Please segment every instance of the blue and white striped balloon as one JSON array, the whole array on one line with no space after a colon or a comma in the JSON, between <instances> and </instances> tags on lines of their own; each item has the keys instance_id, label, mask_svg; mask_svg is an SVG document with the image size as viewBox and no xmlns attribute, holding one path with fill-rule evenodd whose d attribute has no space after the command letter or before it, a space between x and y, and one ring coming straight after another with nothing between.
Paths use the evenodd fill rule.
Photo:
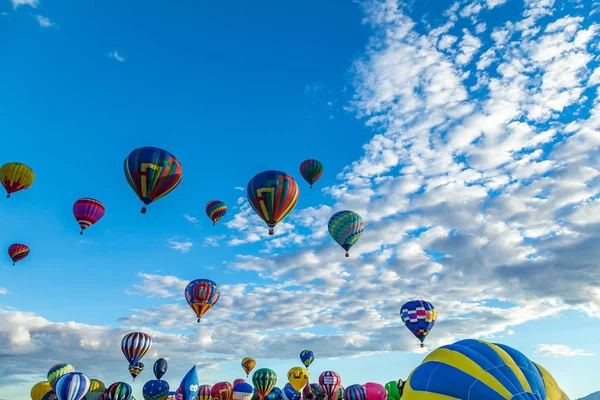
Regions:
<instances>
[{"instance_id":1,"label":"blue and white striped balloon","mask_svg":"<svg viewBox=\"0 0 600 400\"><path fill-rule=\"evenodd\" d=\"M58 400L81 400L89 391L91 382L87 376L79 372L72 372L62 376L57 382L55 392Z\"/></svg>"}]
</instances>

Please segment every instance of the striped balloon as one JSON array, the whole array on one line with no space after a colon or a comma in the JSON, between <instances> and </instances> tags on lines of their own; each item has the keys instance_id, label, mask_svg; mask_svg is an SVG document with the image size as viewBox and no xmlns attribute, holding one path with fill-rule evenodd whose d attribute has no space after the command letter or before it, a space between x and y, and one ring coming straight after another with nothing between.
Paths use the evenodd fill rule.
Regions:
<instances>
[{"instance_id":1,"label":"striped balloon","mask_svg":"<svg viewBox=\"0 0 600 400\"><path fill-rule=\"evenodd\" d=\"M131 386L126 383L122 382L116 382L109 386L105 394L106 400L132 400L132 390Z\"/></svg>"},{"instance_id":2,"label":"striped balloon","mask_svg":"<svg viewBox=\"0 0 600 400\"><path fill-rule=\"evenodd\" d=\"M152 338L148 335L144 333L140 332L133 332L124 336L122 340L121 347L123 353L130 365L135 365L150 349L152 345Z\"/></svg>"},{"instance_id":3,"label":"striped balloon","mask_svg":"<svg viewBox=\"0 0 600 400\"><path fill-rule=\"evenodd\" d=\"M269 235L273 235L275 226L293 210L297 203L299 195L299 188L295 180L289 175L283 172L274 170L260 172L250 180L247 186L247 198L250 205L254 210L265 222L269 228Z\"/></svg>"},{"instance_id":4,"label":"striped balloon","mask_svg":"<svg viewBox=\"0 0 600 400\"><path fill-rule=\"evenodd\" d=\"M124 162L124 170L128 183L132 189L144 204L141 213L146 213L146 206L170 193L178 186L182 178L182 166L175 156L167 151L156 147L142 147L132 151Z\"/></svg>"},{"instance_id":5,"label":"striped balloon","mask_svg":"<svg viewBox=\"0 0 600 400\"><path fill-rule=\"evenodd\" d=\"M212 399L211 390L212 386L210 385L201 385L198 391L197 400L210 400Z\"/></svg>"},{"instance_id":6,"label":"striped balloon","mask_svg":"<svg viewBox=\"0 0 600 400\"><path fill-rule=\"evenodd\" d=\"M324 392L327 399L332 400L336 394L341 384L341 378L339 374L333 371L324 371L319 377L319 383Z\"/></svg>"},{"instance_id":7,"label":"striped balloon","mask_svg":"<svg viewBox=\"0 0 600 400\"><path fill-rule=\"evenodd\" d=\"M219 285L212 281L207 279L196 279L188 284L185 290L185 296L189 305L197 315L197 322L200 322L202 316L216 304L220 296L220 290Z\"/></svg>"},{"instance_id":8,"label":"striped balloon","mask_svg":"<svg viewBox=\"0 0 600 400\"><path fill-rule=\"evenodd\" d=\"M98 200L91 198L81 198L74 203L73 208L73 212L74 216L81 228L80 234L83 235L83 231L100 220L104 216L105 210L104 205Z\"/></svg>"},{"instance_id":9,"label":"striped balloon","mask_svg":"<svg viewBox=\"0 0 600 400\"><path fill-rule=\"evenodd\" d=\"M60 377L56 383L55 392L58 400L80 400L88 393L90 386L90 379L85 375L79 372L70 372Z\"/></svg>"},{"instance_id":10,"label":"striped balloon","mask_svg":"<svg viewBox=\"0 0 600 400\"><path fill-rule=\"evenodd\" d=\"M340 385L337 391L333 397L332 400L344 400L345 389L340 383Z\"/></svg>"},{"instance_id":11,"label":"striped balloon","mask_svg":"<svg viewBox=\"0 0 600 400\"><path fill-rule=\"evenodd\" d=\"M208 216L212 221L215 226L216 222L224 217L227 211L227 207L225 203L219 200L210 200L206 205L205 209Z\"/></svg>"},{"instance_id":12,"label":"striped balloon","mask_svg":"<svg viewBox=\"0 0 600 400\"><path fill-rule=\"evenodd\" d=\"M10 198L11 194L25 189L29 189L34 181L35 175L31 168L24 164L16 162L9 162L0 167L0 181L4 187L7 193L7 198Z\"/></svg>"},{"instance_id":13,"label":"striped balloon","mask_svg":"<svg viewBox=\"0 0 600 400\"><path fill-rule=\"evenodd\" d=\"M357 242L364 230L364 223L360 215L352 211L345 210L335 213L329 220L328 225L328 229L331 236L346 252L345 256L349 258L349 249Z\"/></svg>"},{"instance_id":14,"label":"striped balloon","mask_svg":"<svg viewBox=\"0 0 600 400\"><path fill-rule=\"evenodd\" d=\"M365 400L366 396L366 390L364 386L362 385L361 385L356 384L348 386L345 390L345 400Z\"/></svg>"},{"instance_id":15,"label":"striped balloon","mask_svg":"<svg viewBox=\"0 0 600 400\"><path fill-rule=\"evenodd\" d=\"M322 176L323 172L323 165L320 161L313 159L310 159L303 161L300 167L300 172L302 176L309 184L311 189L316 181Z\"/></svg>"},{"instance_id":16,"label":"striped balloon","mask_svg":"<svg viewBox=\"0 0 600 400\"><path fill-rule=\"evenodd\" d=\"M169 385L166 381L158 380L150 380L145 383L143 387L142 393L145 400L166 400L170 389Z\"/></svg>"},{"instance_id":17,"label":"striped balloon","mask_svg":"<svg viewBox=\"0 0 600 400\"><path fill-rule=\"evenodd\" d=\"M8 248L8 252L9 256L12 260L14 265L19 261L23 259L29 255L30 251L29 247L27 245L23 244L16 243L11 245Z\"/></svg>"},{"instance_id":18,"label":"striped balloon","mask_svg":"<svg viewBox=\"0 0 600 400\"><path fill-rule=\"evenodd\" d=\"M252 380L255 388L258 394L263 398L267 396L275 386L277 381L277 377L276 372L272 370L267 368L263 368L254 372Z\"/></svg>"},{"instance_id":19,"label":"striped balloon","mask_svg":"<svg viewBox=\"0 0 600 400\"><path fill-rule=\"evenodd\" d=\"M421 342L421 347L425 347L423 343L429 333L434 326L437 318L437 313L433 304L423 300L414 300L406 303L401 307L400 312L403 321L406 326Z\"/></svg>"},{"instance_id":20,"label":"striped balloon","mask_svg":"<svg viewBox=\"0 0 600 400\"><path fill-rule=\"evenodd\" d=\"M47 379L52 389L52 390L56 391L56 384L59 378L71 372L75 372L75 368L72 365L65 363L55 365L50 368L47 374Z\"/></svg>"},{"instance_id":21,"label":"striped balloon","mask_svg":"<svg viewBox=\"0 0 600 400\"><path fill-rule=\"evenodd\" d=\"M253 389L251 385L245 382L241 383L239 383L234 386L233 393L233 399L236 400L251 400L253 395Z\"/></svg>"},{"instance_id":22,"label":"striped balloon","mask_svg":"<svg viewBox=\"0 0 600 400\"><path fill-rule=\"evenodd\" d=\"M282 390L277 387L274 387L271 391L265 398L265 400L281 400L282 396Z\"/></svg>"}]
</instances>

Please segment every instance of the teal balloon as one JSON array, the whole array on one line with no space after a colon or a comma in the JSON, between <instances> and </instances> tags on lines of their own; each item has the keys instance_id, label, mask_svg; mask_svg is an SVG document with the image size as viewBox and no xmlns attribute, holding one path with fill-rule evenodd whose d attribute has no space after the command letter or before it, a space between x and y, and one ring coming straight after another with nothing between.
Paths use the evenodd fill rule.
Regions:
<instances>
[{"instance_id":1,"label":"teal balloon","mask_svg":"<svg viewBox=\"0 0 600 400\"><path fill-rule=\"evenodd\" d=\"M345 256L349 258L349 250L359 239L364 230L364 222L359 214L353 211L346 210L338 212L331 216L328 223L328 229L331 236L346 252Z\"/></svg>"}]
</instances>

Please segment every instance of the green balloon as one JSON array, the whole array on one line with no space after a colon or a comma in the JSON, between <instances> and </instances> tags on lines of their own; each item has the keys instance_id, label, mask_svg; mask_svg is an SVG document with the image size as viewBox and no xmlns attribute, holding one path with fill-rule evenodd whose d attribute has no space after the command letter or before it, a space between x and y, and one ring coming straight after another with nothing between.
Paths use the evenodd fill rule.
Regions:
<instances>
[{"instance_id":1,"label":"green balloon","mask_svg":"<svg viewBox=\"0 0 600 400\"><path fill-rule=\"evenodd\" d=\"M262 368L254 372L252 380L256 391L263 398L267 396L275 386L277 382L277 377L276 372L272 370L267 368Z\"/></svg>"},{"instance_id":2,"label":"green balloon","mask_svg":"<svg viewBox=\"0 0 600 400\"><path fill-rule=\"evenodd\" d=\"M391 381L385 384L385 389L386 389L388 393L387 400L400 400L400 395L397 384L399 382L395 381Z\"/></svg>"}]
</instances>

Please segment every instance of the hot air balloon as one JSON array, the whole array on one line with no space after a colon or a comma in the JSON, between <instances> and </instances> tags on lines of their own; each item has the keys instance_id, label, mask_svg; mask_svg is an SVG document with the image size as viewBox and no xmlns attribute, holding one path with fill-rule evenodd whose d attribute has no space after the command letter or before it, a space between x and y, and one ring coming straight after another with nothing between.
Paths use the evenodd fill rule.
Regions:
<instances>
[{"instance_id":1,"label":"hot air balloon","mask_svg":"<svg viewBox=\"0 0 600 400\"><path fill-rule=\"evenodd\" d=\"M167 370L168 365L166 360L164 358L160 358L154 363L153 370L154 374L157 380L159 380L163 377Z\"/></svg>"},{"instance_id":2,"label":"hot air balloon","mask_svg":"<svg viewBox=\"0 0 600 400\"><path fill-rule=\"evenodd\" d=\"M271 391L265 398L265 400L281 400L282 396L282 390L277 387L274 387Z\"/></svg>"},{"instance_id":3,"label":"hot air balloon","mask_svg":"<svg viewBox=\"0 0 600 400\"><path fill-rule=\"evenodd\" d=\"M326 396L324 392L322 387L317 383L313 383L306 386L305 387L303 391L305 395L305 398L309 398L306 396L307 390L308 387L308 392L313 400L324 400Z\"/></svg>"},{"instance_id":4,"label":"hot air balloon","mask_svg":"<svg viewBox=\"0 0 600 400\"><path fill-rule=\"evenodd\" d=\"M166 400L169 393L169 385L166 381L158 380L150 380L145 383L143 387L142 393L145 400Z\"/></svg>"},{"instance_id":5,"label":"hot air balloon","mask_svg":"<svg viewBox=\"0 0 600 400\"><path fill-rule=\"evenodd\" d=\"M332 400L343 400L345 399L344 394L345 396L345 390L343 386L341 385L340 385Z\"/></svg>"},{"instance_id":6,"label":"hot air balloon","mask_svg":"<svg viewBox=\"0 0 600 400\"><path fill-rule=\"evenodd\" d=\"M364 230L364 223L360 215L352 211L340 211L331 216L328 223L328 229L331 236L346 252L345 256L349 258L349 250L359 239Z\"/></svg>"},{"instance_id":7,"label":"hot air balloon","mask_svg":"<svg viewBox=\"0 0 600 400\"><path fill-rule=\"evenodd\" d=\"M132 151L124 162L124 171L129 185L144 204L141 211L142 213L146 213L146 206L170 193L178 186L182 178L182 167L180 163L172 154L165 150L154 147L142 147Z\"/></svg>"},{"instance_id":8,"label":"hot air balloon","mask_svg":"<svg viewBox=\"0 0 600 400\"><path fill-rule=\"evenodd\" d=\"M130 365L134 365L143 358L145 354L149 351L152 345L152 338L148 335L144 333L140 332L133 332L124 336L122 340L121 347L123 353Z\"/></svg>"},{"instance_id":9,"label":"hot air balloon","mask_svg":"<svg viewBox=\"0 0 600 400\"><path fill-rule=\"evenodd\" d=\"M188 372L183 379L180 385L182 389L182 400L196 400L199 388L199 382L197 372L197 367L194 365Z\"/></svg>"},{"instance_id":10,"label":"hot air balloon","mask_svg":"<svg viewBox=\"0 0 600 400\"><path fill-rule=\"evenodd\" d=\"M387 392L383 386L377 383L369 382L364 385L365 389L365 400L386 400L387 396Z\"/></svg>"},{"instance_id":11,"label":"hot air balloon","mask_svg":"<svg viewBox=\"0 0 600 400\"><path fill-rule=\"evenodd\" d=\"M54 390L58 399L59 400L81 400L88 392L90 385L90 379L85 375L79 372L69 372L58 379Z\"/></svg>"},{"instance_id":12,"label":"hot air balloon","mask_svg":"<svg viewBox=\"0 0 600 400\"><path fill-rule=\"evenodd\" d=\"M322 176L323 172L323 165L320 161L313 159L310 159L303 161L300 167L300 172L302 176L309 184L311 189L316 181Z\"/></svg>"},{"instance_id":13,"label":"hot air balloon","mask_svg":"<svg viewBox=\"0 0 600 400\"><path fill-rule=\"evenodd\" d=\"M91 379L90 382L90 388L88 392L84 398L86 400L100 400L100 398L104 393L106 388L105 387L104 383L96 379Z\"/></svg>"},{"instance_id":14,"label":"hot air balloon","mask_svg":"<svg viewBox=\"0 0 600 400\"><path fill-rule=\"evenodd\" d=\"M233 387L233 400L251 400L253 393L253 389L251 385L247 383L243 382L245 383L239 383Z\"/></svg>"},{"instance_id":15,"label":"hot air balloon","mask_svg":"<svg viewBox=\"0 0 600 400\"><path fill-rule=\"evenodd\" d=\"M341 380L340 375L333 371L324 371L319 377L319 383L327 399L332 400L336 394L341 384Z\"/></svg>"},{"instance_id":16,"label":"hot air balloon","mask_svg":"<svg viewBox=\"0 0 600 400\"><path fill-rule=\"evenodd\" d=\"M211 393L213 400L232 400L233 396L233 386L228 382L219 382L214 385L211 390Z\"/></svg>"},{"instance_id":17,"label":"hot air balloon","mask_svg":"<svg viewBox=\"0 0 600 400\"><path fill-rule=\"evenodd\" d=\"M75 372L75 368L72 365L64 363L54 365L50 368L47 374L47 379L52 389L52 390L56 392L56 383L60 377L69 373Z\"/></svg>"},{"instance_id":18,"label":"hot air balloon","mask_svg":"<svg viewBox=\"0 0 600 400\"><path fill-rule=\"evenodd\" d=\"M540 368L520 352L505 345L489 343L481 340L466 339L437 349L428 355L420 366L413 370L405 384L402 400L413 400L427 398L458 398L466 400L484 399L489 400L515 399L562 400L568 399L551 376L545 375Z\"/></svg>"},{"instance_id":19,"label":"hot air balloon","mask_svg":"<svg viewBox=\"0 0 600 400\"><path fill-rule=\"evenodd\" d=\"M421 341L421 347L424 347L424 341L434 325L437 317L437 313L433 305L427 301L419 300L414 300L406 303L402 306L400 311L402 319L407 328Z\"/></svg>"},{"instance_id":20,"label":"hot air balloon","mask_svg":"<svg viewBox=\"0 0 600 400\"><path fill-rule=\"evenodd\" d=\"M243 379L239 378L233 381L233 387L239 383L243 383L247 382Z\"/></svg>"},{"instance_id":21,"label":"hot air balloon","mask_svg":"<svg viewBox=\"0 0 600 400\"><path fill-rule=\"evenodd\" d=\"M248 357L242 359L241 364L244 371L246 372L247 376L249 376L249 373L253 370L256 365L256 361L252 358Z\"/></svg>"},{"instance_id":22,"label":"hot air balloon","mask_svg":"<svg viewBox=\"0 0 600 400\"><path fill-rule=\"evenodd\" d=\"M129 371L133 379L134 382L135 380L135 378L142 372L144 368L144 364L143 363L138 361L138 362L133 365L129 365Z\"/></svg>"},{"instance_id":23,"label":"hot air balloon","mask_svg":"<svg viewBox=\"0 0 600 400\"><path fill-rule=\"evenodd\" d=\"M289 383L285 385L281 395L282 399L283 400L301 400L302 396L300 392L296 391Z\"/></svg>"},{"instance_id":24,"label":"hot air balloon","mask_svg":"<svg viewBox=\"0 0 600 400\"><path fill-rule=\"evenodd\" d=\"M201 385L199 389L197 397L197 400L212 400L212 397L211 392L212 386L210 385Z\"/></svg>"},{"instance_id":25,"label":"hot air balloon","mask_svg":"<svg viewBox=\"0 0 600 400\"><path fill-rule=\"evenodd\" d=\"M262 397L266 397L275 386L277 381L277 377L276 373L272 370L267 368L262 368L254 372L252 380L255 388L258 394Z\"/></svg>"},{"instance_id":26,"label":"hot air balloon","mask_svg":"<svg viewBox=\"0 0 600 400\"><path fill-rule=\"evenodd\" d=\"M16 243L11 245L10 245L8 249L8 254L9 256L12 260L14 265L19 261L25 258L29 255L30 251L29 247L27 245L23 244Z\"/></svg>"},{"instance_id":27,"label":"hot air balloon","mask_svg":"<svg viewBox=\"0 0 600 400\"><path fill-rule=\"evenodd\" d=\"M396 381L391 381L387 383L386 382L385 389L387 392L387 400L399 400L400 396L398 386L398 382Z\"/></svg>"},{"instance_id":28,"label":"hot air balloon","mask_svg":"<svg viewBox=\"0 0 600 400\"><path fill-rule=\"evenodd\" d=\"M309 350L305 350L300 353L300 359L301 361L305 366L307 369L311 365L314 360L314 353Z\"/></svg>"},{"instance_id":29,"label":"hot air balloon","mask_svg":"<svg viewBox=\"0 0 600 400\"><path fill-rule=\"evenodd\" d=\"M31 168L24 164L16 162L9 162L0 167L0 180L7 193L7 198L10 198L11 194L25 189L29 189L34 181L35 175Z\"/></svg>"},{"instance_id":30,"label":"hot air balloon","mask_svg":"<svg viewBox=\"0 0 600 400\"><path fill-rule=\"evenodd\" d=\"M30 392L30 397L31 395L32 400L42 400L44 396L48 393L52 391L52 387L50 385L48 381L43 381L35 384L32 388Z\"/></svg>"},{"instance_id":31,"label":"hot air balloon","mask_svg":"<svg viewBox=\"0 0 600 400\"><path fill-rule=\"evenodd\" d=\"M106 400L131 400L132 394L132 390L131 386L126 383L122 382L116 382L109 386L105 394Z\"/></svg>"},{"instance_id":32,"label":"hot air balloon","mask_svg":"<svg viewBox=\"0 0 600 400\"><path fill-rule=\"evenodd\" d=\"M74 216L81 228L80 234L83 235L83 231L100 220L104 216L105 210L104 205L98 200L91 198L81 198L74 203L73 208L73 212Z\"/></svg>"},{"instance_id":33,"label":"hot air balloon","mask_svg":"<svg viewBox=\"0 0 600 400\"><path fill-rule=\"evenodd\" d=\"M346 388L346 392L344 394L344 398L347 400L365 400L366 394L364 385L351 385Z\"/></svg>"},{"instance_id":34,"label":"hot air balloon","mask_svg":"<svg viewBox=\"0 0 600 400\"><path fill-rule=\"evenodd\" d=\"M307 369L302 367L292 367L288 372L288 380L294 389L299 392L308 384L309 380L309 373Z\"/></svg>"},{"instance_id":35,"label":"hot air balloon","mask_svg":"<svg viewBox=\"0 0 600 400\"><path fill-rule=\"evenodd\" d=\"M219 200L212 200L207 203L205 208L207 216L211 219L215 226L216 222L224 217L227 211L227 207L225 203Z\"/></svg>"},{"instance_id":36,"label":"hot air balloon","mask_svg":"<svg viewBox=\"0 0 600 400\"><path fill-rule=\"evenodd\" d=\"M274 234L273 227L293 210L296 205L299 194L299 188L295 180L289 175L280 171L271 170L262 172L253 177L249 182L247 188L247 197L251 206L258 215L265 221L269 228L269 236Z\"/></svg>"},{"instance_id":37,"label":"hot air balloon","mask_svg":"<svg viewBox=\"0 0 600 400\"><path fill-rule=\"evenodd\" d=\"M212 281L207 279L198 279L190 282L185 289L185 296L188 303L196 314L198 319L197 322L200 322L202 316L216 304L220 295L220 290L219 285Z\"/></svg>"}]
</instances>

